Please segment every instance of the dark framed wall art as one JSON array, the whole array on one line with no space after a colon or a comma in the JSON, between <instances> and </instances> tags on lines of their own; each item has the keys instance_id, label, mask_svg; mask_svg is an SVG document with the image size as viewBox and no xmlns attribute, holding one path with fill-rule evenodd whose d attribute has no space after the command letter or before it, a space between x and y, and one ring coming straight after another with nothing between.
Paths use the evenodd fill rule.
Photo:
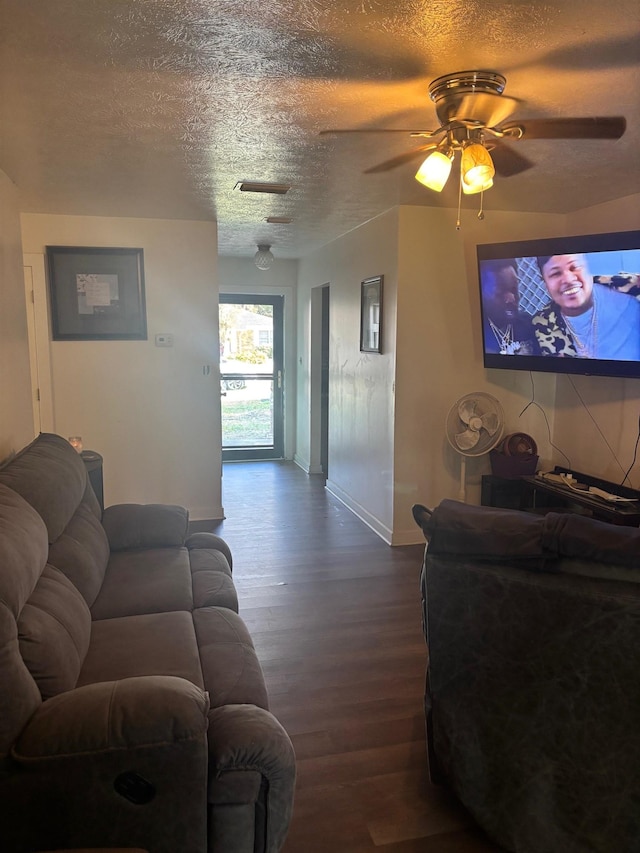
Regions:
<instances>
[{"instance_id":1,"label":"dark framed wall art","mask_svg":"<svg viewBox=\"0 0 640 853\"><path fill-rule=\"evenodd\" d=\"M360 352L382 353L382 314L383 276L376 276L361 281L361 315L360 338Z\"/></svg>"},{"instance_id":2,"label":"dark framed wall art","mask_svg":"<svg viewBox=\"0 0 640 853\"><path fill-rule=\"evenodd\" d=\"M53 340L147 340L143 258L143 250L136 248L119 248L46 246Z\"/></svg>"}]
</instances>

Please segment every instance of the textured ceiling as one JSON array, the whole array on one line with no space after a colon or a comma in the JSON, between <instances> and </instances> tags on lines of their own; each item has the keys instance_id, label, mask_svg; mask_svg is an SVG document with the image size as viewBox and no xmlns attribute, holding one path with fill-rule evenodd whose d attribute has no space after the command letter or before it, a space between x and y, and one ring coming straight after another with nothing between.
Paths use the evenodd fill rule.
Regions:
<instances>
[{"instance_id":1,"label":"textured ceiling","mask_svg":"<svg viewBox=\"0 0 640 853\"><path fill-rule=\"evenodd\" d=\"M433 77L470 68L492 69L507 76L506 94L521 100L513 117L623 115L629 120L626 134L618 141L522 141L518 150L537 164L529 172L497 181L484 198L488 229L491 209L565 212L640 191L640 3L622 0L611 6L598 0L564 0L532 6L530 2L485 0L139 0L0 0L0 166L20 187L23 211L218 220L220 254L252 255L257 243L272 243L275 257L298 258L398 203L456 206L455 181L440 196L414 182L415 162L383 174L363 175L363 170L421 143L405 135L318 136L321 128L436 128L438 123L426 90ZM235 188L241 179L292 184L286 196L249 195ZM264 220L269 215L293 217L290 225L270 225ZM477 208L477 197L465 200L465 207Z\"/></svg>"}]
</instances>

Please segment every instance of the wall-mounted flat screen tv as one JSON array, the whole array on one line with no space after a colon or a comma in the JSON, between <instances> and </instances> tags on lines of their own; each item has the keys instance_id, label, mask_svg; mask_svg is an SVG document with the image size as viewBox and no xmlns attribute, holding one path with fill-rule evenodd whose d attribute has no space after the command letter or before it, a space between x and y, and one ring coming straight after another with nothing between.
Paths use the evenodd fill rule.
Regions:
<instances>
[{"instance_id":1,"label":"wall-mounted flat screen tv","mask_svg":"<svg viewBox=\"0 0 640 853\"><path fill-rule=\"evenodd\" d=\"M478 245L477 250L485 367L606 376L640 377L640 230Z\"/></svg>"}]
</instances>

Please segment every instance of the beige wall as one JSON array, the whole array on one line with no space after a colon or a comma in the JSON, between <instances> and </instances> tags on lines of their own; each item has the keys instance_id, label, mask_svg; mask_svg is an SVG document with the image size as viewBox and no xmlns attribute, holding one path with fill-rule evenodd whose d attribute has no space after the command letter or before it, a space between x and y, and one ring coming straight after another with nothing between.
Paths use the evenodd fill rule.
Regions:
<instances>
[{"instance_id":1,"label":"beige wall","mask_svg":"<svg viewBox=\"0 0 640 853\"><path fill-rule=\"evenodd\" d=\"M573 469L617 482L622 482L623 477L633 458L636 439L640 426L640 381L606 377L559 376L556 391L554 444L569 456ZM640 229L640 195L633 195L619 200L580 211L568 217L569 233L595 233ZM640 464L636 464L626 484L640 489ZM563 458L558 457L557 464L567 464Z\"/></svg>"},{"instance_id":2,"label":"beige wall","mask_svg":"<svg viewBox=\"0 0 640 853\"><path fill-rule=\"evenodd\" d=\"M0 171L0 460L22 447L34 437L33 411L32 406L26 308L17 188L4 173Z\"/></svg>"},{"instance_id":3,"label":"beige wall","mask_svg":"<svg viewBox=\"0 0 640 853\"><path fill-rule=\"evenodd\" d=\"M409 510L415 501L434 505L446 497L458 498L460 487L460 458L447 444L444 428L446 413L458 397L473 390L486 390L498 397L504 406L507 431L528 431L537 439L541 456L550 462L551 452L543 413L534 406L520 417L532 394L530 374L513 371L485 371L482 365L478 290L475 253L476 243L529 238L563 232L565 217L491 212L482 223L469 214L457 232L454 212L404 206L388 212L344 236L300 263L297 461L303 466L310 453L311 315L313 289L330 281L331 293L329 488L389 543L404 544L421 541ZM379 273L385 274L383 356L359 353L359 318L360 280ZM467 462L466 492L468 501L479 502L481 474L490 470L487 457ZM545 408L552 430L555 376L535 376L536 401Z\"/></svg>"},{"instance_id":4,"label":"beige wall","mask_svg":"<svg viewBox=\"0 0 640 853\"><path fill-rule=\"evenodd\" d=\"M217 323L217 237L215 223L200 222L60 216L25 214L22 218L24 252L44 254L46 245L141 247L144 251L148 337L147 341L52 341L50 346L53 383L53 429L62 435L82 434L84 446L104 455L105 502L165 502L186 505L194 518L221 517L219 358ZM154 346L154 335L169 332L175 337L172 349Z\"/></svg>"},{"instance_id":5,"label":"beige wall","mask_svg":"<svg viewBox=\"0 0 640 853\"><path fill-rule=\"evenodd\" d=\"M449 410L459 397L474 391L488 392L499 400L505 411L505 432L524 431L535 437L542 462L550 463L552 452L542 411L532 406L520 417L533 392L530 373L512 370L486 370L483 365L476 250L477 243L508 241L562 233L565 217L490 211L481 223L470 211L463 214L461 231L455 229L455 212L418 207L400 208L396 401L394 448L394 507L393 544L420 541L410 512L413 502L434 506L445 498L458 498L463 487L467 501L479 504L481 475L491 471L488 456L467 459L464 484L461 477L461 457L446 440L445 421ZM536 401L543 405L552 429L555 376L538 373L534 377Z\"/></svg>"},{"instance_id":6,"label":"beige wall","mask_svg":"<svg viewBox=\"0 0 640 853\"><path fill-rule=\"evenodd\" d=\"M300 262L298 301L298 393L296 461L306 469L312 464L310 390L311 360L311 308L313 289L330 282L330 390L329 413L329 467L328 488L385 539L390 540L393 523L393 438L398 238L398 208L374 219ZM360 285L364 278L384 274L383 354L371 354L359 352L360 316Z\"/></svg>"}]
</instances>

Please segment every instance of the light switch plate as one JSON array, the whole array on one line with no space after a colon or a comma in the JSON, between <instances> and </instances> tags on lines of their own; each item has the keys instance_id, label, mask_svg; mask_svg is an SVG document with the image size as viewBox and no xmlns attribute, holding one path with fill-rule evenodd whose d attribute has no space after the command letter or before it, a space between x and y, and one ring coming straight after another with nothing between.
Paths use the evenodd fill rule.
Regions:
<instances>
[{"instance_id":1,"label":"light switch plate","mask_svg":"<svg viewBox=\"0 0 640 853\"><path fill-rule=\"evenodd\" d=\"M155 345L158 347L173 347L173 335L168 333L155 334Z\"/></svg>"}]
</instances>

